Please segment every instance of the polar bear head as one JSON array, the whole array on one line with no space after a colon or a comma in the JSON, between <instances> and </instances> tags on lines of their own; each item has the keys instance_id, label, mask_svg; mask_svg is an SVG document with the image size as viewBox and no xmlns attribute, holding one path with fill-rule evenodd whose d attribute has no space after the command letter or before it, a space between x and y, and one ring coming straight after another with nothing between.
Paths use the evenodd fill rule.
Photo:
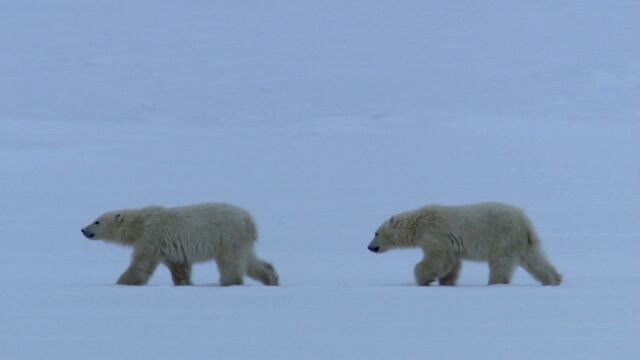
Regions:
<instances>
[{"instance_id":1,"label":"polar bear head","mask_svg":"<svg viewBox=\"0 0 640 360\"><path fill-rule=\"evenodd\" d=\"M121 211L111 211L100 216L93 222L87 226L81 229L82 234L89 239L96 240L101 240L119 242L124 242L123 237L123 231L125 214Z\"/></svg>"},{"instance_id":2,"label":"polar bear head","mask_svg":"<svg viewBox=\"0 0 640 360\"><path fill-rule=\"evenodd\" d=\"M417 234L423 230L425 224L420 224L425 221L426 211L422 210L416 211L407 211L393 216L381 224L375 233L374 237L368 246L369 250L376 253L381 253L394 248L410 248L416 246Z\"/></svg>"},{"instance_id":3,"label":"polar bear head","mask_svg":"<svg viewBox=\"0 0 640 360\"><path fill-rule=\"evenodd\" d=\"M397 240L399 236L399 231L396 217L391 217L391 218L382 223L377 230L374 235L373 239L368 246L369 250L376 253L381 253L398 246L397 244Z\"/></svg>"}]
</instances>

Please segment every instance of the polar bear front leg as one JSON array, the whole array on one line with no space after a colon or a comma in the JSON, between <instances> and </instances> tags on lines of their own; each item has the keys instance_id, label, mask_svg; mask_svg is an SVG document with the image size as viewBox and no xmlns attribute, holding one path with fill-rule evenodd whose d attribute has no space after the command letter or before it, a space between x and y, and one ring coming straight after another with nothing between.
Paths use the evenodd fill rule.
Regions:
<instances>
[{"instance_id":1,"label":"polar bear front leg","mask_svg":"<svg viewBox=\"0 0 640 360\"><path fill-rule=\"evenodd\" d=\"M127 270L119 277L117 284L122 285L142 285L146 284L158 265L157 257L143 254L134 254L131 262Z\"/></svg>"},{"instance_id":2,"label":"polar bear front leg","mask_svg":"<svg viewBox=\"0 0 640 360\"><path fill-rule=\"evenodd\" d=\"M413 271L416 279L416 283L421 286L427 286L437 279L443 274L447 272L443 270L445 268L445 264L442 257L438 256L430 256L417 263Z\"/></svg>"},{"instance_id":3,"label":"polar bear front leg","mask_svg":"<svg viewBox=\"0 0 640 360\"><path fill-rule=\"evenodd\" d=\"M461 265L461 261L460 259L456 259L455 263L452 269L445 275L439 278L439 284L445 286L455 286L460 273Z\"/></svg>"},{"instance_id":4,"label":"polar bear front leg","mask_svg":"<svg viewBox=\"0 0 640 360\"><path fill-rule=\"evenodd\" d=\"M423 286L427 286L431 284L435 280L437 276L437 272L434 272L431 265L425 260L423 260L415 265L414 270L414 274L417 285Z\"/></svg>"},{"instance_id":5,"label":"polar bear front leg","mask_svg":"<svg viewBox=\"0 0 640 360\"><path fill-rule=\"evenodd\" d=\"M454 283L457 279L460 264L455 262L460 260L448 251L432 246L431 250L423 247L424 257L419 263L417 263L413 271L418 285L425 286L429 285L434 281L443 278L448 279ZM451 284L442 284L446 286Z\"/></svg>"}]
</instances>

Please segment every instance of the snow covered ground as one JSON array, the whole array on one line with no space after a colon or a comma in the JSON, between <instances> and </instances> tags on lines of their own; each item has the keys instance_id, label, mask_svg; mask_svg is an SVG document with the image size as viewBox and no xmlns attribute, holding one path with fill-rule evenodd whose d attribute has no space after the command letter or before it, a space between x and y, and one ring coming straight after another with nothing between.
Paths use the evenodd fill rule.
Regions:
<instances>
[{"instance_id":1,"label":"snow covered ground","mask_svg":"<svg viewBox=\"0 0 640 360\"><path fill-rule=\"evenodd\" d=\"M635 359L640 357L640 192L640 43L640 2L560 3L553 1L524 2L258 1L4 1L0 2L0 359L408 359L427 358L450 359ZM153 204L174 206L205 201L227 201L250 209L260 226L259 255L275 263L283 286L271 289L249 281L245 287L219 288L214 264L196 265L193 288L172 288L168 271L160 267L148 286L136 288L113 285L128 263L130 250L82 238L79 230L104 210ZM506 201L525 208L537 227L550 258L566 279L560 287L541 287L521 269L510 286L485 286L489 272L485 264L464 263L459 287L414 287L411 270L422 254L417 250L374 255L365 250L377 226L391 214L430 203L461 204L486 200Z\"/></svg>"}]
</instances>

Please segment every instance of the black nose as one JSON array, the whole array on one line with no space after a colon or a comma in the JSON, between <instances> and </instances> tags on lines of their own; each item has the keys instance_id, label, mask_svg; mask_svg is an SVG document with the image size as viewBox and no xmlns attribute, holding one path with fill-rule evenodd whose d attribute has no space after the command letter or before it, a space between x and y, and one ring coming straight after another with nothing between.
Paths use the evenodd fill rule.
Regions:
<instances>
[{"instance_id":1,"label":"black nose","mask_svg":"<svg viewBox=\"0 0 640 360\"><path fill-rule=\"evenodd\" d=\"M378 252L380 248L378 247L380 246L368 246L368 249L373 252Z\"/></svg>"},{"instance_id":2,"label":"black nose","mask_svg":"<svg viewBox=\"0 0 640 360\"><path fill-rule=\"evenodd\" d=\"M84 229L81 229L82 234L86 237L90 239L94 237L95 235L95 234L90 233L83 228Z\"/></svg>"}]
</instances>

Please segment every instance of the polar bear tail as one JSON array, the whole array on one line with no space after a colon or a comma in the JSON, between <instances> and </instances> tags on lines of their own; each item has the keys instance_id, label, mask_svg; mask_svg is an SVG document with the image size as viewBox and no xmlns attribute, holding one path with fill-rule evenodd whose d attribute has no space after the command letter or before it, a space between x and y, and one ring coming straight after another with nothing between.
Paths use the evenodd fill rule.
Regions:
<instances>
[{"instance_id":1,"label":"polar bear tail","mask_svg":"<svg viewBox=\"0 0 640 360\"><path fill-rule=\"evenodd\" d=\"M525 270L537 280L544 285L559 285L562 281L562 277L548 260L541 248L539 239L533 230L528 230L528 241L527 248L522 256L521 255L520 263Z\"/></svg>"}]
</instances>

